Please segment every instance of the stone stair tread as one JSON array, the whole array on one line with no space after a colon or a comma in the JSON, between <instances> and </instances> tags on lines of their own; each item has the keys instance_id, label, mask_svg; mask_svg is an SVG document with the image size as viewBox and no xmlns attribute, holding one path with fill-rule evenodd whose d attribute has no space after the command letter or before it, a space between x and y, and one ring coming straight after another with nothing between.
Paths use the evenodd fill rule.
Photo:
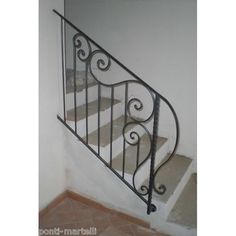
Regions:
<instances>
[{"instance_id":1,"label":"stone stair tread","mask_svg":"<svg viewBox=\"0 0 236 236\"><path fill-rule=\"evenodd\" d=\"M154 192L154 196L156 196L159 201L166 203L171 195L173 194L178 184L187 170L192 161L190 158L180 155L176 154L165 166L163 166L157 174L155 179L156 183L155 181L156 187L158 184L163 184L167 187L166 191L163 195L159 195L155 193ZM165 161L167 157L168 159L169 154L162 160Z\"/></svg>"},{"instance_id":2,"label":"stone stair tread","mask_svg":"<svg viewBox=\"0 0 236 236\"><path fill-rule=\"evenodd\" d=\"M81 105L76 108L77 117L77 121L82 120L86 117L86 104ZM95 101L88 103L88 116L90 116L96 114L98 111L98 100L95 100ZM100 110L101 112L109 108L110 108L111 104L111 99L109 98L101 97ZM67 111L67 120L72 121L76 120L75 119L74 114L74 109L72 109ZM114 105L120 102L119 100L114 99L113 103Z\"/></svg>"},{"instance_id":3,"label":"stone stair tread","mask_svg":"<svg viewBox=\"0 0 236 236\"><path fill-rule=\"evenodd\" d=\"M125 164L125 173L132 174L133 174L136 168L137 147L137 146L138 145L134 146L130 145L131 146L126 147ZM150 149L150 142L147 134L145 134L141 137L140 146L139 163L140 163L146 158L148 153ZM120 153L120 154L115 157L112 161L112 166L115 170L120 171L122 171L123 156L123 152ZM167 138L162 137L158 137L157 142L157 150L159 150L162 145L167 141Z\"/></svg>"},{"instance_id":4,"label":"stone stair tread","mask_svg":"<svg viewBox=\"0 0 236 236\"><path fill-rule=\"evenodd\" d=\"M189 180L176 203L174 206L167 219L168 222L170 222L185 226L189 228L196 228L197 226L197 178L197 174L192 174L192 175Z\"/></svg>"},{"instance_id":5,"label":"stone stair tread","mask_svg":"<svg viewBox=\"0 0 236 236\"><path fill-rule=\"evenodd\" d=\"M71 69L67 69L66 74L66 92L67 94L75 92L74 91L74 71ZM77 71L76 74L76 91L79 92L80 92L85 89L85 71ZM87 77L88 79L88 88L89 88L96 85L97 84L96 80L92 77L90 73L89 72Z\"/></svg>"},{"instance_id":6,"label":"stone stair tread","mask_svg":"<svg viewBox=\"0 0 236 236\"><path fill-rule=\"evenodd\" d=\"M122 136L122 132L124 125L124 119L125 117L123 115L118 118L114 120L113 121L113 132L112 139L113 141L117 139L121 136ZM110 130L111 124L109 121L109 123L101 127L100 128L100 146L104 147L110 144ZM95 131L89 134L88 137L88 143L93 145L97 146L98 142L98 130L95 130ZM128 125L126 131L127 131L131 129L136 125ZM131 121L131 120L128 116L127 118L127 122ZM84 141L86 138L87 137L83 137Z\"/></svg>"}]
</instances>

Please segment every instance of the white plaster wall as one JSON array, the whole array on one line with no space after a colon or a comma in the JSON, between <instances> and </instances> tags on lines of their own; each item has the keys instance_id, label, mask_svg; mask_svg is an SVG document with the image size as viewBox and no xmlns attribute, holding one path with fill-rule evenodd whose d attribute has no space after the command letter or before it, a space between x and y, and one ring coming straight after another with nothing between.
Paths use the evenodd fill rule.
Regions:
<instances>
[{"instance_id":1,"label":"white plaster wall","mask_svg":"<svg viewBox=\"0 0 236 236\"><path fill-rule=\"evenodd\" d=\"M63 0L40 0L39 3L39 195L39 208L42 209L56 197L65 190L66 186L65 173L65 164L63 156L63 137L61 124L57 121L56 116L59 110L59 101L58 82L61 77L60 44L59 38L60 20L51 10L54 8L63 13L64 9Z\"/></svg>"},{"instance_id":2,"label":"white plaster wall","mask_svg":"<svg viewBox=\"0 0 236 236\"><path fill-rule=\"evenodd\" d=\"M196 149L197 145L196 116L196 39L196 0L101 0L97 1L91 0L66 0L66 17L108 51L122 62L156 90L169 99L176 110L179 118L181 134L178 153L194 158L197 156ZM167 135L170 139L174 131L173 120L168 112L163 108L160 124L160 134ZM71 65L70 56L67 61L69 66Z\"/></svg>"},{"instance_id":3,"label":"white plaster wall","mask_svg":"<svg viewBox=\"0 0 236 236\"><path fill-rule=\"evenodd\" d=\"M65 143L66 148L67 172L67 183L68 189L101 203L108 207L124 212L139 218L147 221L151 221L151 217L146 214L146 204L144 203L117 177L94 155L89 151L88 151L87 147L80 142L64 127Z\"/></svg>"}]
</instances>

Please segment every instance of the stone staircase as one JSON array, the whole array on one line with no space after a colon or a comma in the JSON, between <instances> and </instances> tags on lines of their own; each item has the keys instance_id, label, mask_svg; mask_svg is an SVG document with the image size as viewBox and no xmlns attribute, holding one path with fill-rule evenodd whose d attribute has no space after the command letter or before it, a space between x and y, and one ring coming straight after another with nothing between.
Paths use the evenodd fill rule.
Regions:
<instances>
[{"instance_id":1,"label":"stone staircase","mask_svg":"<svg viewBox=\"0 0 236 236\"><path fill-rule=\"evenodd\" d=\"M194 235L196 228L196 181L194 176L195 168L195 161L187 157L176 154L158 173L155 179L158 183L163 184L168 188L163 196L153 192L153 203L158 207L157 211L161 222L165 225L171 228L178 228L176 232L182 232L178 236L189 235ZM107 162L111 164L112 168L121 175L124 167L124 176L125 180L132 184L132 179L138 163L136 159L137 151L136 147L126 143L125 156L125 162L123 166L123 137L122 133L124 122L124 117L123 113L124 107L124 101L115 98L113 101L113 134L111 139L110 135L111 125L110 121L111 105L111 99L107 96L106 88L104 88L101 94L100 113L100 156ZM98 149L98 135L97 124L98 102L97 82L88 74L88 135L87 140L90 147L97 151ZM85 88L85 71L78 71L76 74L76 90L77 106L76 110L77 114L76 118L77 122L77 132L86 142L86 137ZM67 109L66 114L67 124L74 128L74 92L72 80L74 71L68 70L66 74L66 107ZM155 164L155 169L168 157L169 147L169 141L167 137L158 137ZM149 177L150 159L142 165L137 173L135 180L135 186L141 192L141 185L148 185ZM139 163L141 163L147 156L150 145L147 135L140 128L139 135L141 132L139 156ZM127 127L126 132L139 129L137 125L134 124ZM110 148L112 144L112 162L110 159Z\"/></svg>"}]
</instances>

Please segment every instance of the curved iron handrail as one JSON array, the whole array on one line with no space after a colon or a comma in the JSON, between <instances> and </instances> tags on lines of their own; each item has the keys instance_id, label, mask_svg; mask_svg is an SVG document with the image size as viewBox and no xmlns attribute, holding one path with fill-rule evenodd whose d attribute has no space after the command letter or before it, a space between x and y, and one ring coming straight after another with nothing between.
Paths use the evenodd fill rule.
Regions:
<instances>
[{"instance_id":1,"label":"curved iron handrail","mask_svg":"<svg viewBox=\"0 0 236 236\"><path fill-rule=\"evenodd\" d=\"M156 170L154 170L155 155L158 123L159 112L154 110L159 107L160 102L158 102L157 108L153 103L153 109L150 116L147 119L139 120L132 116L129 109L131 104L135 102L139 104L134 105L135 110L138 111L142 110L143 106L142 102L137 97L126 101L125 115L127 112L132 121L128 123L125 122L122 133L125 141L130 145L140 145L140 139L139 134L133 131L130 134L131 139L134 139L134 135L138 136L138 141L132 144L124 137L124 131L127 126L133 123L136 123L140 125L147 131L145 127L141 124L149 121L153 116L154 122L153 137L152 137L150 149L146 158L140 163L137 162L137 167L134 172L132 181L133 183L133 187L122 177L110 166L103 159L100 155L100 150L97 154L88 144L87 139L86 142L80 138L77 133L76 122L76 105L75 108L75 130L71 129L66 123L65 115L65 111L64 112L64 121L58 115L58 119L78 138L108 167L134 192L148 205L147 213L149 213L156 210L156 206L151 203L152 195L152 190L156 191L159 194L164 194L166 190L166 185L160 184L157 188L155 185L155 178L162 167L172 159L176 152L179 141L179 123L177 115L172 105L168 100L139 77L97 43L57 11L53 8L53 12L57 14L61 18L61 22L65 22L78 32L73 38L75 57L77 56L81 61L86 63L86 74L89 71L99 86L99 94L101 85L112 88L112 96L114 96L114 87L122 85L128 85L128 83L135 83L143 85L147 89L151 96L154 104L154 96L155 98L155 103L159 99L166 103L173 115L176 128L176 137L173 150L165 161L160 164ZM99 53L104 54L107 58L107 65L103 59L97 59L97 67L102 71L106 71L111 67L111 59L132 76L136 80L127 80L112 84L105 84L98 79L93 72L91 66L91 62L94 55ZM134 181L135 175L144 162L146 162L150 157L151 159L149 187L142 185L141 190L147 192L141 193L136 189ZM81 42L79 38L82 36L87 42L88 50L87 57L85 51L81 47ZM90 42L99 49L93 51ZM147 201L143 196L149 193ZM76 88L76 83L74 79L74 91ZM76 101L75 91L74 92L75 105ZM75 77L76 70L74 70L74 78ZM86 109L86 120L87 118L87 111ZM64 102L64 110L65 110L65 101ZM87 104L87 96L86 98L86 106ZM87 79L86 81L86 88L87 86ZM87 120L86 125L87 127Z\"/></svg>"},{"instance_id":2,"label":"curved iron handrail","mask_svg":"<svg viewBox=\"0 0 236 236\"><path fill-rule=\"evenodd\" d=\"M179 123L177 115L173 107L167 99L163 97L160 98L167 104L167 105L170 109L174 117L176 129L176 138L175 142L174 147L168 158L162 163L159 166L155 171L154 174L154 178L155 178L157 174L163 166L171 160L175 154L178 146L180 133L179 128ZM161 195L163 195L165 193L166 189L165 185L161 184L158 188L158 189L156 188L155 183L154 183L153 187L156 192Z\"/></svg>"}]
</instances>

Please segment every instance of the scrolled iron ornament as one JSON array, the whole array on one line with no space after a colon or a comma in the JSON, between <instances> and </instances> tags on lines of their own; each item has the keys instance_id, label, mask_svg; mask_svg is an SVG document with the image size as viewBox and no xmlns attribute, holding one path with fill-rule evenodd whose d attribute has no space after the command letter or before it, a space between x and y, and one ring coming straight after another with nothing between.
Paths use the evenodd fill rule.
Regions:
<instances>
[{"instance_id":1,"label":"scrolled iron ornament","mask_svg":"<svg viewBox=\"0 0 236 236\"><path fill-rule=\"evenodd\" d=\"M98 59L97 62L97 68L102 71L108 71L111 65L111 61L109 57L108 58L107 63L102 59Z\"/></svg>"},{"instance_id":2,"label":"scrolled iron ornament","mask_svg":"<svg viewBox=\"0 0 236 236\"><path fill-rule=\"evenodd\" d=\"M138 191L139 194L143 196L147 195L149 191L149 188L147 186L143 185L141 185L140 189L142 192L141 193ZM134 177L133 179L133 186L134 184ZM135 187L135 189L136 189L136 188Z\"/></svg>"},{"instance_id":3,"label":"scrolled iron ornament","mask_svg":"<svg viewBox=\"0 0 236 236\"><path fill-rule=\"evenodd\" d=\"M127 112L129 116L133 121L145 123L149 121L150 121L153 116L154 112L154 96L152 92L147 88L145 87L149 93L152 99L153 104L152 108L153 107L149 116L145 118L143 118L137 117L132 114L131 109L133 107L135 111L139 111L138 112L142 111L144 107L143 103L140 99L135 97L130 99L127 104Z\"/></svg>"},{"instance_id":4,"label":"scrolled iron ornament","mask_svg":"<svg viewBox=\"0 0 236 236\"><path fill-rule=\"evenodd\" d=\"M104 52L100 50L95 50L89 55L88 60L88 68L90 73L95 80L100 84L107 87L111 87L114 85L109 85L104 83L100 81L96 75L94 74L92 66L93 59L95 56L96 55L100 54L106 57L106 61L102 58L96 59L96 65L99 70L105 72L109 70L111 66L111 60L109 56Z\"/></svg>"},{"instance_id":5,"label":"scrolled iron ornament","mask_svg":"<svg viewBox=\"0 0 236 236\"><path fill-rule=\"evenodd\" d=\"M160 195L163 195L166 191L166 186L163 184L159 184L157 187L155 184L155 182L153 187L156 192Z\"/></svg>"},{"instance_id":6,"label":"scrolled iron ornament","mask_svg":"<svg viewBox=\"0 0 236 236\"><path fill-rule=\"evenodd\" d=\"M134 131L133 131L129 133L129 136L131 141L129 141L126 137L125 140L128 144L133 146L138 145L138 144L140 141L140 137L138 133Z\"/></svg>"},{"instance_id":7,"label":"scrolled iron ornament","mask_svg":"<svg viewBox=\"0 0 236 236\"><path fill-rule=\"evenodd\" d=\"M140 99L136 98L133 98L129 100L127 106L128 107L127 111L130 117L131 115L132 117L130 109L132 104L135 104L133 105L135 109L135 110L139 111L143 110L143 104Z\"/></svg>"},{"instance_id":8,"label":"scrolled iron ornament","mask_svg":"<svg viewBox=\"0 0 236 236\"><path fill-rule=\"evenodd\" d=\"M90 43L87 39L87 38L82 35L83 34L78 33L74 35L73 40L73 44L76 50L76 54L79 59L83 62L87 62L86 61L91 53L92 51L92 49ZM82 48L83 44L81 40L82 39L86 42L87 46L87 52Z\"/></svg>"}]
</instances>

